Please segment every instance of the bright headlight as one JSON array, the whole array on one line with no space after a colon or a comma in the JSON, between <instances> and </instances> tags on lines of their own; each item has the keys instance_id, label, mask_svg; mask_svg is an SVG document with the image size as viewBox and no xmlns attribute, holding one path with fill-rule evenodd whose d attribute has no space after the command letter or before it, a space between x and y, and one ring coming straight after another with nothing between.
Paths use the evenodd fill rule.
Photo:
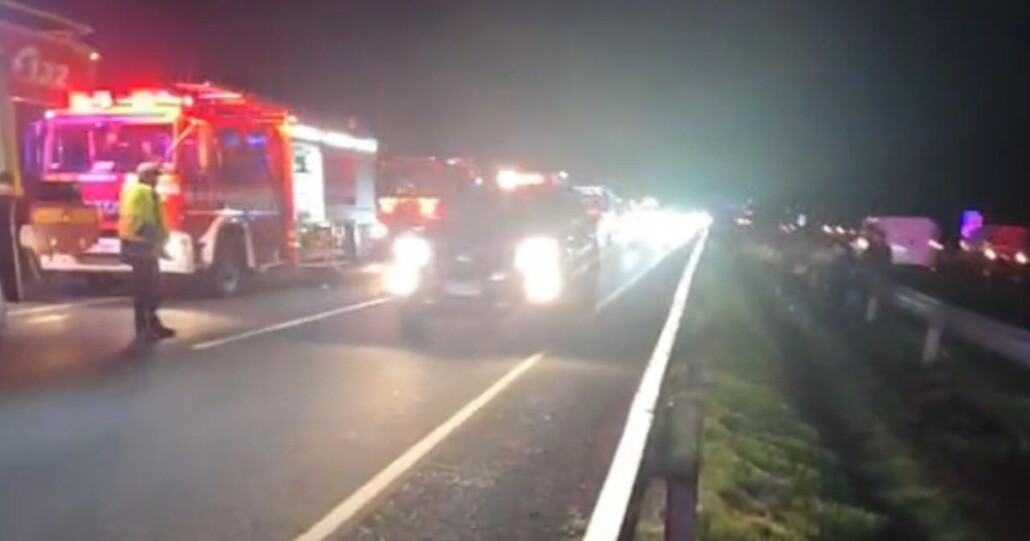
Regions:
<instances>
[{"instance_id":1,"label":"bright headlight","mask_svg":"<svg viewBox=\"0 0 1030 541\"><path fill-rule=\"evenodd\" d=\"M524 292L528 301L535 304L544 304L551 303L559 297L563 288L563 283L561 269L561 249L557 240L549 237L532 237L522 241L516 248L515 265L522 275Z\"/></svg>"},{"instance_id":2,"label":"bright headlight","mask_svg":"<svg viewBox=\"0 0 1030 541\"><path fill-rule=\"evenodd\" d=\"M421 268L428 264L432 256L432 248L426 240L413 235L403 235L395 240L393 244L393 253L396 264L416 268Z\"/></svg>"},{"instance_id":3,"label":"bright headlight","mask_svg":"<svg viewBox=\"0 0 1030 541\"><path fill-rule=\"evenodd\" d=\"M369 234L372 239L377 240L385 238L389 235L389 227L381 222L375 221L371 226L369 230Z\"/></svg>"},{"instance_id":4,"label":"bright headlight","mask_svg":"<svg viewBox=\"0 0 1030 541\"><path fill-rule=\"evenodd\" d=\"M561 251L558 241L549 237L531 237L520 242L516 248L515 259L515 268L525 274L541 271L557 271L560 265L561 257Z\"/></svg>"},{"instance_id":5,"label":"bright headlight","mask_svg":"<svg viewBox=\"0 0 1030 541\"><path fill-rule=\"evenodd\" d=\"M394 295L403 297L412 295L418 288L421 280L420 275L418 270L409 266L398 265L389 267L383 275L383 283L387 291Z\"/></svg>"},{"instance_id":6,"label":"bright headlight","mask_svg":"<svg viewBox=\"0 0 1030 541\"><path fill-rule=\"evenodd\" d=\"M524 274L523 280L523 291L526 298L530 303L537 304L548 304L553 302L559 298L562 292L564 284L560 273L556 271L550 271L548 272L536 272Z\"/></svg>"}]
</instances>

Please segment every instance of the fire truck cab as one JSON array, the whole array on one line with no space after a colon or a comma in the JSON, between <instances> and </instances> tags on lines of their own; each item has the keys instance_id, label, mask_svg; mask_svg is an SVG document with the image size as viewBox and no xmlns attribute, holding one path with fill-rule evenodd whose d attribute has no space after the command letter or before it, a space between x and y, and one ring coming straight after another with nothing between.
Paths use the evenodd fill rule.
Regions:
<instances>
[{"instance_id":1,"label":"fire truck cab","mask_svg":"<svg viewBox=\"0 0 1030 541\"><path fill-rule=\"evenodd\" d=\"M384 227L384 231L393 236L406 230L422 226L441 216L450 200L464 193L471 187L483 181L472 161L458 158L440 159L435 157L415 156L393 156L380 161L377 179L377 204L378 218Z\"/></svg>"},{"instance_id":2,"label":"fire truck cab","mask_svg":"<svg viewBox=\"0 0 1030 541\"><path fill-rule=\"evenodd\" d=\"M299 122L288 109L236 91L208 84L180 84L164 89L143 89L121 94L105 91L71 94L68 108L48 111L30 133L24 168L36 177L29 223L21 231L21 242L36 254L43 272L87 274L124 272L117 232L120 190L125 182L133 182L140 163L159 163L162 171L157 187L170 230L160 267L165 274L205 276L214 293L226 295L238 292L247 273L286 267L334 267L359 256L375 221L374 177L377 142L373 137L325 130Z\"/></svg>"}]
</instances>

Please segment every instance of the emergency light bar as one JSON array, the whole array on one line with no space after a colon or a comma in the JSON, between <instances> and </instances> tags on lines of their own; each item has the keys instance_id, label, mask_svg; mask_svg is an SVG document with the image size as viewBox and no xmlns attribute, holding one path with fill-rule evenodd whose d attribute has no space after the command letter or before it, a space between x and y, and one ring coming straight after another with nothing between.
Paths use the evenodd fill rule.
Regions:
<instances>
[{"instance_id":1,"label":"emergency light bar","mask_svg":"<svg viewBox=\"0 0 1030 541\"><path fill-rule=\"evenodd\" d=\"M546 183L545 177L538 173L528 173L507 169L503 169L498 172L496 180L499 187L504 190L513 190L520 187L525 186L541 185Z\"/></svg>"},{"instance_id":2,"label":"emergency light bar","mask_svg":"<svg viewBox=\"0 0 1030 541\"><path fill-rule=\"evenodd\" d=\"M314 143L320 143L332 147L366 153L373 154L378 151L378 141L373 138L361 138L345 133L328 131L302 124L288 124L287 133L293 138Z\"/></svg>"}]
</instances>

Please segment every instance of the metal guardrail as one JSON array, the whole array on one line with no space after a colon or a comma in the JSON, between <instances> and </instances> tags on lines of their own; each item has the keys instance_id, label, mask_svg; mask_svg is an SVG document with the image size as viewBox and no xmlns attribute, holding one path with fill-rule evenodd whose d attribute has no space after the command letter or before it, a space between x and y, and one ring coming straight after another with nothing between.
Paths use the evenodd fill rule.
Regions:
<instances>
[{"instance_id":1,"label":"metal guardrail","mask_svg":"<svg viewBox=\"0 0 1030 541\"><path fill-rule=\"evenodd\" d=\"M895 286L889 290L888 300L901 310L926 321L928 328L923 353L923 361L927 363L935 362L939 354L941 336L946 333L953 334L968 342L1005 357L1025 367L1030 369L1030 330L989 318L977 313L950 305L939 299L904 286Z\"/></svg>"},{"instance_id":2,"label":"metal guardrail","mask_svg":"<svg viewBox=\"0 0 1030 541\"><path fill-rule=\"evenodd\" d=\"M644 465L655 422L658 401L683 317L691 284L709 233L704 229L696 241L672 299L668 315L631 404L624 429L586 531L583 541L617 541L631 537L636 517L634 506L648 475ZM679 531L691 531L687 534L691 539L694 513L694 490L697 486L695 481L691 487L670 494L678 508L687 510L674 521Z\"/></svg>"}]
</instances>

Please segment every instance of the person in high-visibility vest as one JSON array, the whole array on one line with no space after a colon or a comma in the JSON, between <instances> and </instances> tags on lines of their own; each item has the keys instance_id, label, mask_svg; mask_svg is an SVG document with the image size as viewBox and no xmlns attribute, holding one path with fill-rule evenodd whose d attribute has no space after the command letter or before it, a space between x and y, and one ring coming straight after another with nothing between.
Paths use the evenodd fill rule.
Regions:
<instances>
[{"instance_id":1,"label":"person in high-visibility vest","mask_svg":"<svg viewBox=\"0 0 1030 541\"><path fill-rule=\"evenodd\" d=\"M163 254L163 249L168 233L162 205L156 190L156 186L160 173L159 166L146 162L138 168L136 181L127 180L122 189L120 198L118 232L121 243L121 254L123 261L132 267L131 281L134 304L135 329L138 340L153 340L173 337L176 333L161 322L157 314L161 301L159 260Z\"/></svg>"}]
</instances>

